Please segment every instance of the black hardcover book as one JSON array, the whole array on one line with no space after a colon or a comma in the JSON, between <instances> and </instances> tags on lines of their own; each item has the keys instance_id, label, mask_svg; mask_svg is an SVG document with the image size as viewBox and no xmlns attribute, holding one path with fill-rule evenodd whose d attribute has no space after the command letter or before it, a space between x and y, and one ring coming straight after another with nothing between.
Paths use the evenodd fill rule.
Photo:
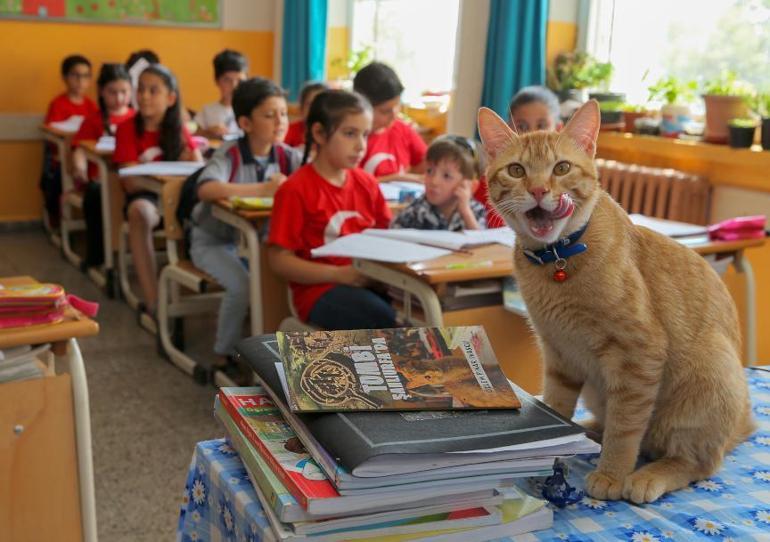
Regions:
<instances>
[{"instance_id":1,"label":"black hardcover book","mask_svg":"<svg viewBox=\"0 0 770 542\"><path fill-rule=\"evenodd\" d=\"M568 455L598 451L597 447L587 443L583 428L564 418L517 387L516 392L523 406L516 410L460 411L363 412L295 414L312 435L346 469L356 476L379 476L454 465L549 455ZM259 376L265 385L272 389L276 397L286 403L286 396L276 366L281 360L275 335L264 335L244 340L236 348L238 354ZM467 452L461 454L447 452Z\"/></svg>"}]
</instances>

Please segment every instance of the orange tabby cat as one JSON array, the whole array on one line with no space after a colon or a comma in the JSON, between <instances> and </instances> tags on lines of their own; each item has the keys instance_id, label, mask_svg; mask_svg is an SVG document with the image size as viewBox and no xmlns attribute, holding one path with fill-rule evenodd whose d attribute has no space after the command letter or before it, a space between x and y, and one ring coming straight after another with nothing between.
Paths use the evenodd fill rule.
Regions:
<instances>
[{"instance_id":1,"label":"orange tabby cat","mask_svg":"<svg viewBox=\"0 0 770 542\"><path fill-rule=\"evenodd\" d=\"M747 384L739 359L740 337L735 305L719 277L696 252L646 228L634 226L626 214L599 185L593 160L600 120L597 102L591 101L583 106L560 133L537 132L518 137L491 109L479 110L479 130L490 160L488 172L490 200L516 233L514 256L515 273L543 354L545 369L544 400L566 418L572 416L580 392L595 418L591 425L603 434L603 447L597 468L586 477L586 490L597 499L626 499L638 503L656 501L661 495L713 474L720 467L725 453L753 432ZM569 256L553 262L541 251L557 241L557 256ZM635 468L640 451L651 463ZM572 236L568 245L560 241Z\"/></svg>"}]
</instances>

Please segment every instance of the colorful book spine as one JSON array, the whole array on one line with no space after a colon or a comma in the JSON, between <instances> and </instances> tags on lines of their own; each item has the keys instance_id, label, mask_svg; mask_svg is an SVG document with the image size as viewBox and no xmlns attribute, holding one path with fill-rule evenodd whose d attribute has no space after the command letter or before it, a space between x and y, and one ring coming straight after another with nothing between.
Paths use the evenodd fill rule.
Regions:
<instances>
[{"instance_id":1,"label":"colorful book spine","mask_svg":"<svg viewBox=\"0 0 770 542\"><path fill-rule=\"evenodd\" d=\"M307 509L309 500L338 497L338 493L304 448L294 432L288 425L270 399L260 388L252 388L236 394L230 389L219 390L220 401L243 434L256 449L274 473L303 508Z\"/></svg>"}]
</instances>

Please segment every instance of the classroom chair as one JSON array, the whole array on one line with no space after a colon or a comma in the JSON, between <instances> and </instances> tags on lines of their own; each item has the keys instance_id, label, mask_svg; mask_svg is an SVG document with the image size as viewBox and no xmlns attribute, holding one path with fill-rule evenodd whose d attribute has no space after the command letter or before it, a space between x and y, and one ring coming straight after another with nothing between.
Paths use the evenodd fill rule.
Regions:
<instances>
[{"instance_id":1,"label":"classroom chair","mask_svg":"<svg viewBox=\"0 0 770 542\"><path fill-rule=\"evenodd\" d=\"M217 314L222 296L222 291L215 279L196 267L189 258L184 257L185 231L175 217L184 178L165 183L163 188L161 205L164 217L164 230L168 263L163 267L159 277L158 292L159 297L157 315L160 346L163 352L172 363L188 374L192 375L196 382L204 384L209 381L210 372L208 368L194 360L183 351L183 340L178 336L185 316L206 313ZM231 382L226 385L235 385Z\"/></svg>"},{"instance_id":2,"label":"classroom chair","mask_svg":"<svg viewBox=\"0 0 770 542\"><path fill-rule=\"evenodd\" d=\"M302 321L297 314L293 302L293 298L291 288L287 286L288 305L291 315L285 318L280 322L278 330L283 332L298 331L317 331L321 329L309 323Z\"/></svg>"}]
</instances>

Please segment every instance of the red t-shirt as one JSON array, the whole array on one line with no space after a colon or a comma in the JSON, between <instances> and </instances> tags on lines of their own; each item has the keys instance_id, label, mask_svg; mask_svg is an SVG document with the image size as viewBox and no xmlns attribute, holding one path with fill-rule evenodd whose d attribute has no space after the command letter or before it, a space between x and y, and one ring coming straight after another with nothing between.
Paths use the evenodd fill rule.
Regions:
<instances>
[{"instance_id":1,"label":"red t-shirt","mask_svg":"<svg viewBox=\"0 0 770 542\"><path fill-rule=\"evenodd\" d=\"M136 133L136 122L131 122L124 122L118 126L115 137L116 145L113 157L113 163L120 164L134 162L145 162L165 160L160 147L160 132L144 130L140 138ZM183 139L188 150L195 150L195 145L186 127L182 124ZM168 158L173 161L179 157Z\"/></svg>"},{"instance_id":2,"label":"red t-shirt","mask_svg":"<svg viewBox=\"0 0 770 542\"><path fill-rule=\"evenodd\" d=\"M102 119L101 112L98 111L85 118L79 130L72 140L73 146L80 141L91 140L98 140L104 133L104 125ZM135 116L135 110L130 108L122 115L109 115L109 122L111 129L111 134L107 135L114 135L117 127L125 121L131 119Z\"/></svg>"},{"instance_id":3,"label":"red t-shirt","mask_svg":"<svg viewBox=\"0 0 770 542\"><path fill-rule=\"evenodd\" d=\"M89 98L85 96L81 103L73 103L65 92L52 100L48 108L45 118L44 123L47 124L51 122L58 122L66 120L73 116L81 116L85 118L99 111L97 105Z\"/></svg>"},{"instance_id":4,"label":"red t-shirt","mask_svg":"<svg viewBox=\"0 0 770 542\"><path fill-rule=\"evenodd\" d=\"M305 141L305 134L306 126L304 120L300 119L289 124L287 133L284 139L284 143L292 147L297 147L303 145Z\"/></svg>"},{"instance_id":5,"label":"red t-shirt","mask_svg":"<svg viewBox=\"0 0 770 542\"><path fill-rule=\"evenodd\" d=\"M80 141L97 140L104 134L104 125L102 119L101 112L97 112L92 114L85 118L79 130L72 140L72 147L75 148ZM109 115L110 133L114 134L117 128L122 122L132 119L135 115L135 110L128 108L127 112L122 115ZM98 174L98 168L93 162L89 161L87 174L89 179L95 179Z\"/></svg>"},{"instance_id":6,"label":"red t-shirt","mask_svg":"<svg viewBox=\"0 0 770 542\"><path fill-rule=\"evenodd\" d=\"M379 133L371 133L368 138L366 154L358 166L367 172L378 177L407 171L410 167L418 165L425 159L427 148L425 143L413 128L404 122L397 119L387 128Z\"/></svg>"},{"instance_id":7,"label":"red t-shirt","mask_svg":"<svg viewBox=\"0 0 770 542\"><path fill-rule=\"evenodd\" d=\"M312 164L307 164L299 169L282 185L275 195L268 242L294 252L300 258L310 261L339 266L351 265L351 260L347 258L332 257L312 258L310 253L311 249L321 246L342 236L360 232L368 228L387 228L391 219L391 213L375 178L359 169L347 169L346 181L342 187L334 186L318 174ZM306 322L312 308L320 297L334 286L330 283L308 284L290 283L294 305L300 318Z\"/></svg>"},{"instance_id":8,"label":"red t-shirt","mask_svg":"<svg viewBox=\"0 0 770 542\"><path fill-rule=\"evenodd\" d=\"M486 178L482 177L475 193L474 194L474 198L485 206L487 213L487 228L497 228L507 226L504 220L489 201L488 194L488 187Z\"/></svg>"}]
</instances>

